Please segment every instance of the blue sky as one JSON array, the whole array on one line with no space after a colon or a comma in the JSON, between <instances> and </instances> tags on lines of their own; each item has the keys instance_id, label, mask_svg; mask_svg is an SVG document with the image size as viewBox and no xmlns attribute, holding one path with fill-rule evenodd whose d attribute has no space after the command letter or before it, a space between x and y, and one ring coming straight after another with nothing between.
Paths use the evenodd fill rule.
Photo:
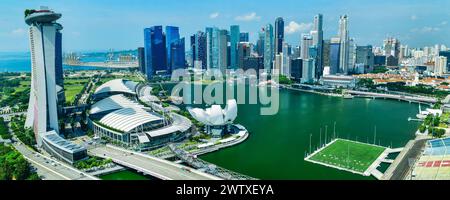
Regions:
<instances>
[{"instance_id":1,"label":"blue sky","mask_svg":"<svg viewBox=\"0 0 450 200\"><path fill-rule=\"evenodd\" d=\"M350 36L356 39L358 45L371 44L377 46L381 45L383 39L388 36L398 37L402 43L415 47L420 47L426 45L443 44L450 46L450 0L397 0L393 1L377 0L250 0L97 0L2 0L2 10L0 14L0 51L27 51L29 47L27 32L27 27L23 20L23 11L27 8L38 8L42 4L64 15L59 22L64 26L63 35L63 50L68 51L91 51L112 49L133 49L143 45L143 28L155 25L174 25L180 27L181 36L187 37L197 31L202 30L207 26L215 26L229 29L229 25L236 24L241 25L241 31L249 32L251 41L255 41L257 32L267 23L273 23L276 17L281 16L285 19L286 31L286 40L293 45L298 45L301 33L310 31L313 16L317 13L322 13L324 17L324 26L325 38L336 36L339 16L346 13L349 17L349 24Z\"/></svg>"}]
</instances>

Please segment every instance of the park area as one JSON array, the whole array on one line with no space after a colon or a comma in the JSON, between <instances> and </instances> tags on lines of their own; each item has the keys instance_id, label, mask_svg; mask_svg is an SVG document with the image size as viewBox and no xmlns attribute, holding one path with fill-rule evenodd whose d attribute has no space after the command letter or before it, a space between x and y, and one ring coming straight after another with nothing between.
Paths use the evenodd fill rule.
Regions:
<instances>
[{"instance_id":1,"label":"park area","mask_svg":"<svg viewBox=\"0 0 450 200\"><path fill-rule=\"evenodd\" d=\"M327 166L343 169L349 171L360 173L364 173L377 159L385 150L386 148L380 146L347 140L337 139L325 147L321 149L314 153L305 160Z\"/></svg>"},{"instance_id":2,"label":"park area","mask_svg":"<svg viewBox=\"0 0 450 200\"><path fill-rule=\"evenodd\" d=\"M67 104L69 105L73 104L75 99L77 95L81 93L86 84L88 83L90 79L88 78L69 79L65 78L67 79L64 79L64 86L66 101Z\"/></svg>"}]
</instances>

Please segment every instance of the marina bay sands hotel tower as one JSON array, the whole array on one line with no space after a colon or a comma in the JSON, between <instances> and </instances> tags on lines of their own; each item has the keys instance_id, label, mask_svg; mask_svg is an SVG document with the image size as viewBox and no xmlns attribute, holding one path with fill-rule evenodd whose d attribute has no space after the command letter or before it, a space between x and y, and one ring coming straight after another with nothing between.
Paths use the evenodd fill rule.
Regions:
<instances>
[{"instance_id":1,"label":"marina bay sands hotel tower","mask_svg":"<svg viewBox=\"0 0 450 200\"><path fill-rule=\"evenodd\" d=\"M60 82L62 78L62 61L61 34L62 26L56 22L62 15L42 6L40 10L25 10L25 21L29 26L29 34L31 57L31 88L27 115L25 127L29 128L33 128L38 146L42 146L42 138L44 134L50 131L55 131L59 133L58 123L57 96L57 82Z\"/></svg>"}]
</instances>

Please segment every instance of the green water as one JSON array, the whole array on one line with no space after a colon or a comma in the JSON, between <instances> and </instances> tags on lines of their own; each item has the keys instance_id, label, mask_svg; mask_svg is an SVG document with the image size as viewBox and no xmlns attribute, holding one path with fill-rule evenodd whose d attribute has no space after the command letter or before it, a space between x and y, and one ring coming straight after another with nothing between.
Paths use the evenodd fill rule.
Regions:
<instances>
[{"instance_id":1,"label":"green water","mask_svg":"<svg viewBox=\"0 0 450 200\"><path fill-rule=\"evenodd\" d=\"M99 177L100 179L105 180L151 180L151 178L143 175L131 170L123 170L125 171L121 171L109 174L104 175Z\"/></svg>"},{"instance_id":2,"label":"green water","mask_svg":"<svg viewBox=\"0 0 450 200\"><path fill-rule=\"evenodd\" d=\"M228 169L252 176L261 179L374 179L370 177L366 177L303 161L305 152L309 150L309 136L313 133L312 140L313 148L319 144L319 130L322 126L322 142L324 138L325 126L328 126L328 138L333 132L333 125L336 121L336 130L338 137L373 143L374 139L374 129L376 125L376 143L385 146L399 147L405 145L407 141L413 138L419 124L415 122L407 122L408 117L413 117L418 111L418 105L403 102L387 100L353 99L345 99L287 90L281 90L280 95L280 108L278 114L271 116L259 116L260 105L238 105L238 117L235 122L244 125L250 133L250 137L241 144L212 153L201 156L202 159Z\"/></svg>"}]
</instances>

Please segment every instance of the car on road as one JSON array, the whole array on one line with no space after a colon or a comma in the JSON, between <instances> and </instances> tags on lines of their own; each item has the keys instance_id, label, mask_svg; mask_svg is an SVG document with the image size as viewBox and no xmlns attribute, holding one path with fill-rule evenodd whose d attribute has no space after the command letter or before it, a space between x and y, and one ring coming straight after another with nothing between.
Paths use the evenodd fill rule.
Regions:
<instances>
[{"instance_id":1,"label":"car on road","mask_svg":"<svg viewBox=\"0 0 450 200\"><path fill-rule=\"evenodd\" d=\"M191 172L191 170L189 168L185 167L181 167L182 170L189 172Z\"/></svg>"}]
</instances>

